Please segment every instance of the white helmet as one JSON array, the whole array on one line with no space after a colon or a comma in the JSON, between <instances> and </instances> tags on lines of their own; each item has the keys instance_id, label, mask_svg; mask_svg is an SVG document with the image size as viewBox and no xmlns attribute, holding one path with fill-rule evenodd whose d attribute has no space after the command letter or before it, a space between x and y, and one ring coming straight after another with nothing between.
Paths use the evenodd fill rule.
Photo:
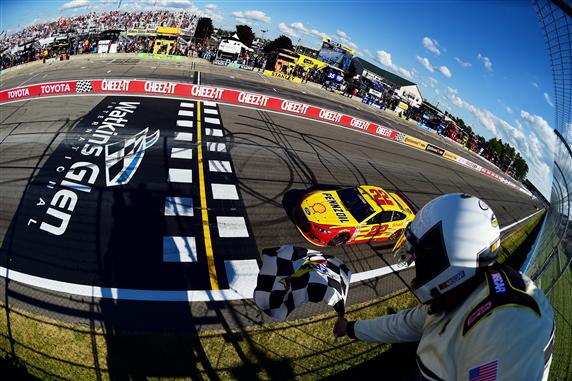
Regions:
<instances>
[{"instance_id":1,"label":"white helmet","mask_svg":"<svg viewBox=\"0 0 572 381\"><path fill-rule=\"evenodd\" d=\"M495 262L500 244L500 232L495 214L485 202L467 194L455 193L441 196L427 203L417 214L394 249L399 249L398 253L403 259L410 254L409 264L414 259L416 263L416 277L412 282L413 291L422 303L429 303L437 297L459 286L477 274L477 268L488 266Z\"/></svg>"}]
</instances>

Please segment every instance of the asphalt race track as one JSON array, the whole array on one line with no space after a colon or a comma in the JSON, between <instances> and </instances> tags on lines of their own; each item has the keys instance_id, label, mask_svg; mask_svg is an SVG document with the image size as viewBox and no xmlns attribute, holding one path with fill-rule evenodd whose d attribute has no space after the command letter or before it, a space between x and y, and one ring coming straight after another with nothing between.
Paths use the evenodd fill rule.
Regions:
<instances>
[{"instance_id":1,"label":"asphalt race track","mask_svg":"<svg viewBox=\"0 0 572 381\"><path fill-rule=\"evenodd\" d=\"M196 100L127 96L76 96L19 101L0 106L0 200L0 267L27 276L114 291L102 297L115 300L130 299L132 289L145 294L148 300L180 300L168 292L196 292L200 296L253 282L251 274L262 249L285 244L308 246L288 217L289 209L304 190L370 184L405 193L419 208L435 196L450 192L467 192L485 199L496 212L501 228L530 215L540 206L525 194L461 166L431 154L331 124L250 108ZM134 60L117 63L84 63L115 78L130 76L140 78L141 65L158 65L146 77L214 83L238 89L245 88L339 109L411 133L411 126L352 104L340 105L332 95L312 95L312 90L281 87L275 79L260 78L250 81L240 71L208 67L198 75L195 65ZM10 282L12 304L76 322L89 317L90 306L100 298L76 296ZM387 245L360 245L322 250L341 257L355 274L375 270L394 262ZM3 79L1 90L22 84L86 77L80 60L40 68L35 76L24 69ZM404 287L395 274L352 284L349 303L358 303ZM156 326L173 323L166 312L177 303L124 302L133 315L145 311ZM194 317L201 317L206 325L217 326L218 313L211 312L209 298L190 297ZM248 299L223 303L240 312L237 320L262 319ZM324 306L312 305L295 312L293 318L326 311ZM444 146L442 138L417 131L420 138ZM134 161L122 160L126 152L138 152ZM89 72L90 78L104 78L97 72ZM400 273L409 280L411 270ZM451 144L461 155L470 155Z\"/></svg>"}]
</instances>

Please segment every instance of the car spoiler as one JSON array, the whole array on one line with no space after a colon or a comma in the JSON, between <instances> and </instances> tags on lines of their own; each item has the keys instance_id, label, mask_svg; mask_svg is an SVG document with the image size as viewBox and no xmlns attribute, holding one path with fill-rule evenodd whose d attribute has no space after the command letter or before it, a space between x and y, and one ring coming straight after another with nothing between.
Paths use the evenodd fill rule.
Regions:
<instances>
[{"instance_id":1,"label":"car spoiler","mask_svg":"<svg viewBox=\"0 0 572 381\"><path fill-rule=\"evenodd\" d=\"M416 214L418 210L418 209L415 205L405 194L400 191L396 191L398 192L395 192L411 210L412 212Z\"/></svg>"}]
</instances>

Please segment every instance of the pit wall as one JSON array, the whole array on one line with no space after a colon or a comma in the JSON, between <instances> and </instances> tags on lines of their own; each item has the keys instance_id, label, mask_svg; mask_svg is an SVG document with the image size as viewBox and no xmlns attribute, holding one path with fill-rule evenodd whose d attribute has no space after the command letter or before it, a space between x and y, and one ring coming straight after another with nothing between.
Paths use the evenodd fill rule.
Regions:
<instances>
[{"instance_id":1,"label":"pit wall","mask_svg":"<svg viewBox=\"0 0 572 381\"><path fill-rule=\"evenodd\" d=\"M148 80L108 79L96 79L45 83L0 91L0 104L17 100L41 97L84 94L106 94L115 95L122 94L135 95L139 94L194 98L247 106L305 117L338 125L365 132L378 137L398 142L419 150L425 151L430 153L458 163L479 173L529 195L532 195L528 190L496 173L449 151L409 135L375 123L330 110L303 103L282 99L254 93L218 87L165 81Z\"/></svg>"}]
</instances>

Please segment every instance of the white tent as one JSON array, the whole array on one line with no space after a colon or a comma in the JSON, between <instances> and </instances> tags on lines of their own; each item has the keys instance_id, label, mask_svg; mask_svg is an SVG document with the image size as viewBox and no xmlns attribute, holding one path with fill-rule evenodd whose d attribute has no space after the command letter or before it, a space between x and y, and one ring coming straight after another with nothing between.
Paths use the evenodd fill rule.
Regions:
<instances>
[{"instance_id":1,"label":"white tent","mask_svg":"<svg viewBox=\"0 0 572 381\"><path fill-rule=\"evenodd\" d=\"M248 47L237 39L233 39L236 34L231 38L221 40L218 48L219 52L223 53L232 54L240 54L241 50L244 49L251 52L254 50Z\"/></svg>"}]
</instances>

